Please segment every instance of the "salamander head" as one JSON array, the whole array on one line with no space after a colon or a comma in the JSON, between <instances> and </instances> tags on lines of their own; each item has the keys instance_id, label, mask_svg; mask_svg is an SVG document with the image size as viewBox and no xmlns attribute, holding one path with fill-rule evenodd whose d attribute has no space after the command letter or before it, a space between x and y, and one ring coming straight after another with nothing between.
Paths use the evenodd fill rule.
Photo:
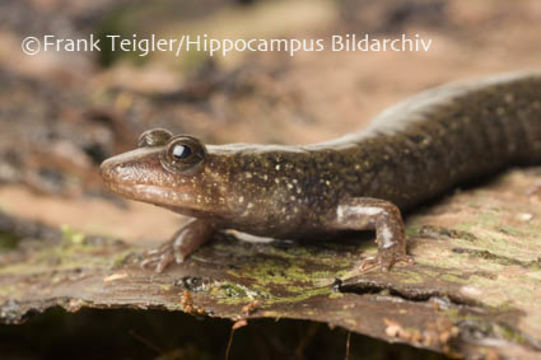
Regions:
<instances>
[{"instance_id":1,"label":"salamander head","mask_svg":"<svg viewBox=\"0 0 541 360\"><path fill-rule=\"evenodd\" d=\"M225 216L235 210L227 207L225 196L228 192L228 187L227 171L221 171L224 163L223 156L209 154L205 146L196 138L184 135L173 136L169 131L162 129L155 129L144 132L139 138L138 149L115 156L104 161L100 167L101 176L108 187L116 193L130 199L147 202L170 209L183 214L199 217L208 216Z\"/></svg>"}]
</instances>

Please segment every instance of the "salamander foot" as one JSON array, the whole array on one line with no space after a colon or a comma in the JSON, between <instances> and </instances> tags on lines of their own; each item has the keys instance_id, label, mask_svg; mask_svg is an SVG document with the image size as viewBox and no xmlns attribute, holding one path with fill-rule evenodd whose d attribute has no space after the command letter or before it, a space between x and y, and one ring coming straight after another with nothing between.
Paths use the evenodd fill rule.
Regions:
<instances>
[{"instance_id":1,"label":"salamander foot","mask_svg":"<svg viewBox=\"0 0 541 360\"><path fill-rule=\"evenodd\" d=\"M374 257L372 257L365 259L361 262L360 269L363 273L375 269L379 269L382 271L388 271L396 264L412 265L416 263L412 256L406 255L397 255L393 254L389 256L386 254L378 254Z\"/></svg>"},{"instance_id":2,"label":"salamander foot","mask_svg":"<svg viewBox=\"0 0 541 360\"><path fill-rule=\"evenodd\" d=\"M156 272L160 273L172 263L180 264L192 253L196 250L203 244L212 238L216 230L209 224L202 220L195 219L189 222L176 233L173 238L155 249L147 251L143 254L145 258L141 263L142 268L154 268Z\"/></svg>"}]
</instances>

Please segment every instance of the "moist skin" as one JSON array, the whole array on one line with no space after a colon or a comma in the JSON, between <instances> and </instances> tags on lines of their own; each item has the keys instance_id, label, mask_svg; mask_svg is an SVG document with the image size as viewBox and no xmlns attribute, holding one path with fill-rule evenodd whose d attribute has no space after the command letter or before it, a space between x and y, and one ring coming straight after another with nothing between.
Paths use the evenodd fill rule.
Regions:
<instances>
[{"instance_id":1,"label":"moist skin","mask_svg":"<svg viewBox=\"0 0 541 360\"><path fill-rule=\"evenodd\" d=\"M362 269L377 267L388 270L395 262L411 260L406 254L406 241L401 212L436 196L463 182L495 172L511 165L537 164L541 162L541 73L530 72L496 77L465 83L448 85L427 91L386 110L374 120L367 130L327 142L305 146L254 145L250 144L206 145L189 136L175 136L162 129L149 130L141 136L138 149L108 159L101 166L102 177L111 190L125 197L154 204L194 218L158 249L147 252L144 264L161 271L172 262L179 263L219 231L236 230L257 236L290 239L331 237L344 230L376 230L377 257L362 261Z\"/></svg>"}]
</instances>

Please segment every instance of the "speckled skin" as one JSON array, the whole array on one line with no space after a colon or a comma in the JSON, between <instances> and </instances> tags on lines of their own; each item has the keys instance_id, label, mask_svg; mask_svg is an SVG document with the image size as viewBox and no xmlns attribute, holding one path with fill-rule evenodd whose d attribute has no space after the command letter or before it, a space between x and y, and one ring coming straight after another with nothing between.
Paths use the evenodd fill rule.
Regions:
<instances>
[{"instance_id":1,"label":"speckled skin","mask_svg":"<svg viewBox=\"0 0 541 360\"><path fill-rule=\"evenodd\" d=\"M177 140L162 129L142 135L139 149L106 160L101 167L103 179L112 190L126 197L155 204L197 218L177 233L171 241L156 251L150 252L147 262L161 271L172 261L180 262L218 230L232 229L264 237L295 239L336 233L341 230L376 229L378 256L363 263L365 269L375 264L387 269L397 261L406 260L404 229L399 209L407 209L435 196L464 181L494 172L509 165L539 163L541 159L541 73L521 73L462 84L450 85L423 93L382 113L366 131L324 143L306 146L239 145L205 146L193 139L191 149L200 150L201 159L174 160L175 166L169 166L165 155Z\"/></svg>"}]
</instances>

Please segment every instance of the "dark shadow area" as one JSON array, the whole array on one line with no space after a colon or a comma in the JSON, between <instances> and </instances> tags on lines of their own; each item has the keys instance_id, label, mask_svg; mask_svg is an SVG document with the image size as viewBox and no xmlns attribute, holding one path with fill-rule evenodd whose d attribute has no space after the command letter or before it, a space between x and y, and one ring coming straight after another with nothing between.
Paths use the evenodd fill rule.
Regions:
<instances>
[{"instance_id":1,"label":"dark shadow area","mask_svg":"<svg viewBox=\"0 0 541 360\"><path fill-rule=\"evenodd\" d=\"M61 309L55 308L30 319L22 325L0 325L0 353L2 359L203 359L224 359L232 322L220 319L198 319L180 312L120 310L82 310L76 313L68 313ZM327 325L313 322L288 320L250 320L248 325L235 331L230 348L230 359L345 359L347 332L342 329L330 329ZM444 359L442 355L402 345L391 345L368 337L352 334L350 341L350 359Z\"/></svg>"}]
</instances>

